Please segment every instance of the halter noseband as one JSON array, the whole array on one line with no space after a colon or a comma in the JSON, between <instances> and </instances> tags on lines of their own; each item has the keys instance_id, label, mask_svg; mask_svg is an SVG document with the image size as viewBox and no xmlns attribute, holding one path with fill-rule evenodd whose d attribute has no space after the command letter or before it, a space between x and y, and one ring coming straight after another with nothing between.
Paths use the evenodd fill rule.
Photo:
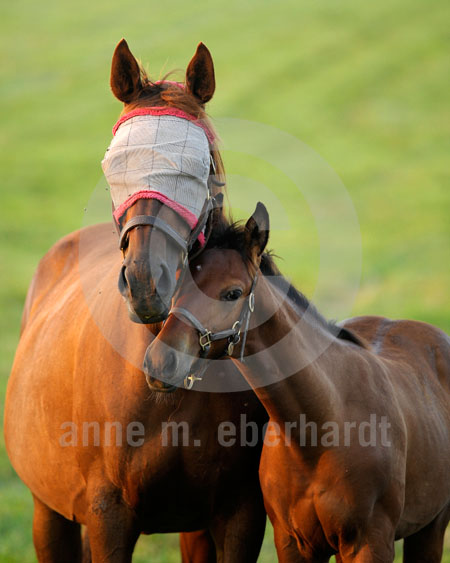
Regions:
<instances>
[{"instance_id":1,"label":"halter noseband","mask_svg":"<svg viewBox=\"0 0 450 563\"><path fill-rule=\"evenodd\" d=\"M182 251L186 258L194 245L199 235L205 228L212 210L221 205L221 200L218 196L212 197L209 193L199 217L197 224L191 232L187 240L183 239L180 234L173 229L167 222L156 216L150 215L139 215L131 218L120 231L119 247L122 251L126 248L127 244L128 233L135 227L149 225L161 231L169 237Z\"/></svg>"},{"instance_id":2,"label":"halter noseband","mask_svg":"<svg viewBox=\"0 0 450 563\"><path fill-rule=\"evenodd\" d=\"M175 243L181 248L184 254L187 254L188 250L188 243L167 223L158 217L149 215L138 215L131 218L120 232L119 247L122 252L126 247L128 234L134 227L149 225L162 231Z\"/></svg>"},{"instance_id":3,"label":"halter noseband","mask_svg":"<svg viewBox=\"0 0 450 563\"><path fill-rule=\"evenodd\" d=\"M255 274L249 294L245 300L239 319L233 325L230 329L214 332L207 329L200 321L200 320L187 309L183 307L173 307L169 312L169 317L172 313L183 317L199 332L199 344L201 348L199 358L206 358L210 350L211 344L216 341L227 339L228 343L221 357L226 356L232 356L235 346L241 341L241 333L243 334L240 357L240 362L245 363L244 354L250 318L251 314L254 310L255 299L254 292L257 280L257 274ZM185 389L191 389L196 381L202 380L206 367L205 365L199 376L191 374L185 377L184 382Z\"/></svg>"}]
</instances>

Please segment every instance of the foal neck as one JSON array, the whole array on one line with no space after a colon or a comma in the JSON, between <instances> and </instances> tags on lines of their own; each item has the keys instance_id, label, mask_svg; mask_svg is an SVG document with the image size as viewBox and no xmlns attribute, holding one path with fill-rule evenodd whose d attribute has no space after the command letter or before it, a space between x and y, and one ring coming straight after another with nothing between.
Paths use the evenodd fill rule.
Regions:
<instances>
[{"instance_id":1,"label":"foal neck","mask_svg":"<svg viewBox=\"0 0 450 563\"><path fill-rule=\"evenodd\" d=\"M255 292L255 310L247 340L245 353L246 359L245 364L239 364L239 369L252 387L273 420L283 422L297 419L300 413L317 422L336 419L341 411L343 401L339 392L340 375L347 370L351 358L358 353L355 345L339 340L313 310L300 310L288 296L284 294L264 276L260 276Z\"/></svg>"}]
</instances>

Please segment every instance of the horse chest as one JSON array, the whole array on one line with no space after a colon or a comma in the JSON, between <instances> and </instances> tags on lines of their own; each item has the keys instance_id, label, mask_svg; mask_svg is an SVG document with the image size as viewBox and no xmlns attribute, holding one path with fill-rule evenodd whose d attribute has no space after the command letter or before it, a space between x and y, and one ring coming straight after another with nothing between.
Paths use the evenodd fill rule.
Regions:
<instances>
[{"instance_id":1,"label":"horse chest","mask_svg":"<svg viewBox=\"0 0 450 563\"><path fill-rule=\"evenodd\" d=\"M307 471L296 470L295 460L285 452L272 450L264 447L260 469L260 479L267 512L275 530L275 536L288 537L296 546L296 551L306 561L313 561L319 556L329 556L335 552L327 537L316 510L316 499L314 479L312 475L307 476Z\"/></svg>"},{"instance_id":2,"label":"horse chest","mask_svg":"<svg viewBox=\"0 0 450 563\"><path fill-rule=\"evenodd\" d=\"M233 491L248 480L256 482L260 448L241 448L238 443L233 447L220 446L217 433L223 420L239 422L240 410L235 412L234 407L239 401L237 397L223 399L202 393L198 395L181 392L186 396L169 406L156 405L146 418L142 415L128 417L121 422L124 428L132 422L140 421L142 430L134 444L127 444L125 433L120 447L99 448L95 453L100 456L95 462L90 451L80 450L80 455L84 457L80 463L88 477L98 481L111 483L120 489L122 497L137 512L143 531L150 533L197 529L206 526L222 497L233 498ZM211 414L206 425L204 418L204 401L211 402L208 410ZM255 414L251 408L248 413L251 420ZM262 411L258 403L254 401L258 411ZM98 475L98 466L102 469Z\"/></svg>"},{"instance_id":3,"label":"horse chest","mask_svg":"<svg viewBox=\"0 0 450 563\"><path fill-rule=\"evenodd\" d=\"M301 467L293 454L292 449L283 445L273 447L265 445L262 452L260 468L260 478L262 490L268 506L269 513L273 512L275 518L283 523L293 531L296 526L293 521L301 522L304 529L305 523L310 522L314 526L319 525L314 504L314 472L305 467Z\"/></svg>"},{"instance_id":4,"label":"horse chest","mask_svg":"<svg viewBox=\"0 0 450 563\"><path fill-rule=\"evenodd\" d=\"M137 457L131 463L129 474L138 478L128 478L126 485L128 501L134 506L142 523L143 530L150 533L178 531L180 529L195 529L205 525L213 510L214 498L213 492L225 476L219 471L210 471L214 461L207 451L195 452L184 451L183 446L164 448L156 442L147 444L142 457Z\"/></svg>"}]
</instances>

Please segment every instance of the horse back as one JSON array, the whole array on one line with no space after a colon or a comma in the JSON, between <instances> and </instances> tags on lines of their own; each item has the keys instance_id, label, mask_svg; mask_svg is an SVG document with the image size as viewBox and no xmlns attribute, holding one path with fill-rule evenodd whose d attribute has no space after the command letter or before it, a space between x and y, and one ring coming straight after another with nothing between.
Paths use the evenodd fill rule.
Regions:
<instances>
[{"instance_id":1,"label":"horse back","mask_svg":"<svg viewBox=\"0 0 450 563\"><path fill-rule=\"evenodd\" d=\"M375 394L368 389L369 396L378 402L389 423L389 445L386 449L396 483L395 488L402 493L403 502L401 516L396 529L397 538L412 534L429 522L448 504L450 497L450 481L448 469L450 465L450 338L440 329L424 322L408 320L396 320L375 316L362 316L346 320L343 325L368 343L367 350L362 350L363 365L371 366ZM381 466L382 473L388 470L384 461ZM367 405L367 394L363 404Z\"/></svg>"},{"instance_id":2,"label":"horse back","mask_svg":"<svg viewBox=\"0 0 450 563\"><path fill-rule=\"evenodd\" d=\"M379 316L362 316L349 319L341 324L368 342L370 351L381 359L397 361L411 365L416 372L418 367L433 373L441 385L450 393L450 337L439 328L424 322L412 320L394 320Z\"/></svg>"}]
</instances>

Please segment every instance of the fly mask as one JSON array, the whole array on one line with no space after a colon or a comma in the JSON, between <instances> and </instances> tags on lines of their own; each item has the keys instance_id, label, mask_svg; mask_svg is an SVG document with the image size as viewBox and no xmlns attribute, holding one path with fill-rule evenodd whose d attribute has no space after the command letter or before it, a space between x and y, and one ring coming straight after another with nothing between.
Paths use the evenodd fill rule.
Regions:
<instances>
[{"instance_id":1,"label":"fly mask","mask_svg":"<svg viewBox=\"0 0 450 563\"><path fill-rule=\"evenodd\" d=\"M181 263L186 264L188 254L197 239L201 248L205 241L205 229L211 211L216 203L211 196L210 181L217 183L209 173L214 165L211 154L214 137L212 131L201 121L178 109L170 107L147 107L136 109L122 116L113 128L114 136L102 162L102 167L110 188L114 209L113 215L120 231L120 248L125 252L128 242L128 234L134 228L146 225L163 232L181 257ZM141 199L154 199L170 208L186 222L191 231L187 240L165 221L155 215L137 215L124 222L123 218L131 206ZM165 296L170 301L175 287L175 271L172 271L173 282ZM159 249L152 246L149 258L157 260Z\"/></svg>"}]
</instances>

